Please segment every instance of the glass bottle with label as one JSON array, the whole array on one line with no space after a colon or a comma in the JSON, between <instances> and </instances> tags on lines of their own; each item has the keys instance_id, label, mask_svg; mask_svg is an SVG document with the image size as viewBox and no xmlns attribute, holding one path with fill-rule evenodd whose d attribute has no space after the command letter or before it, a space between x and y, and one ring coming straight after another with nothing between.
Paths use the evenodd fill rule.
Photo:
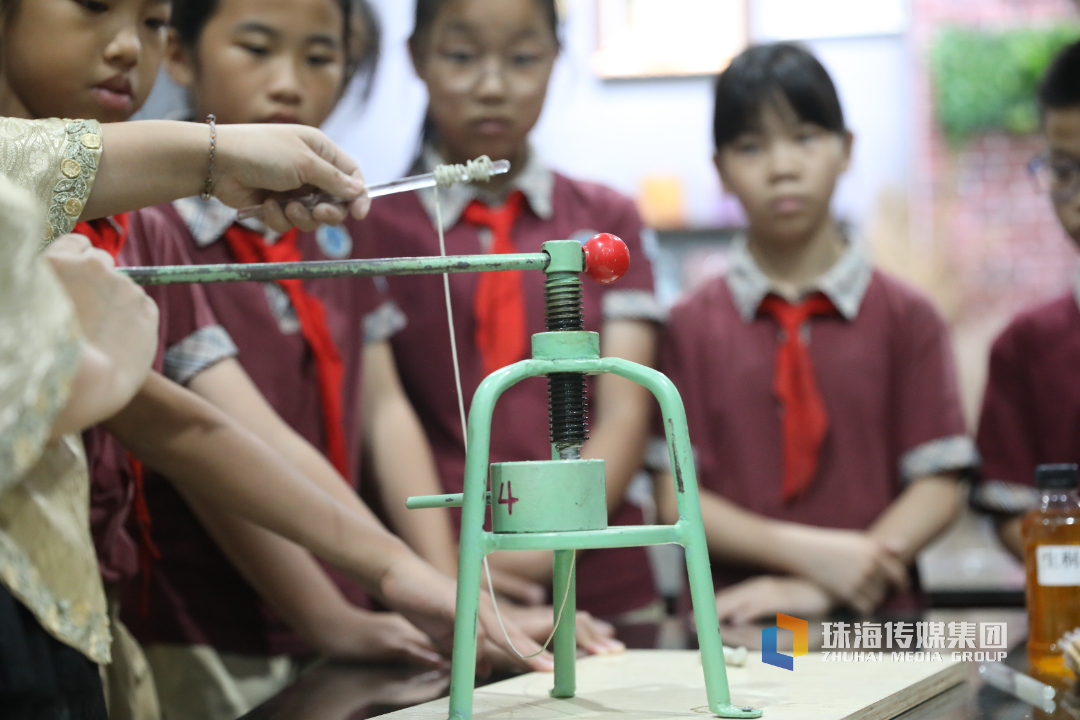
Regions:
<instances>
[{"instance_id":1,"label":"glass bottle with label","mask_svg":"<svg viewBox=\"0 0 1080 720\"><path fill-rule=\"evenodd\" d=\"M1026 594L1029 623L1028 654L1032 674L1048 679L1073 677L1065 664L1061 639L1065 633L1080 627L1080 497L1078 493L1078 470L1075 464L1039 466L1036 471L1036 482L1041 496L1039 505L1025 517L1022 524L1027 578Z\"/></svg>"}]
</instances>

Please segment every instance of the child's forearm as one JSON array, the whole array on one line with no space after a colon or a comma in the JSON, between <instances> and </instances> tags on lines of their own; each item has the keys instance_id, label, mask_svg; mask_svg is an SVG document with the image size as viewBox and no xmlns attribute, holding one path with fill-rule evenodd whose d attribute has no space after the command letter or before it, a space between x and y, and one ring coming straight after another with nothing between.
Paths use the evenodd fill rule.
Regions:
<instances>
[{"instance_id":1,"label":"child's forearm","mask_svg":"<svg viewBox=\"0 0 1080 720\"><path fill-rule=\"evenodd\" d=\"M552 581L554 572L552 551L546 550L529 550L527 551L499 551L488 556L490 566L497 571L520 578L525 581L545 585L550 585Z\"/></svg>"},{"instance_id":2,"label":"child's forearm","mask_svg":"<svg viewBox=\"0 0 1080 720\"><path fill-rule=\"evenodd\" d=\"M956 473L921 477L913 480L901 495L878 518L868 533L887 547L900 559L907 564L912 563L920 551L950 525L956 517L962 502L962 488Z\"/></svg>"},{"instance_id":3,"label":"child's forearm","mask_svg":"<svg viewBox=\"0 0 1080 720\"><path fill-rule=\"evenodd\" d=\"M394 563L412 555L406 546L376 523L350 510L305 478L264 443L207 402L156 374L152 374L137 397L105 426L139 458L170 478L184 494L201 499L206 503L232 511L307 548L329 562L351 572L368 588L377 593L382 577Z\"/></svg>"},{"instance_id":4,"label":"child's forearm","mask_svg":"<svg viewBox=\"0 0 1080 720\"><path fill-rule=\"evenodd\" d=\"M448 509L437 509L417 511L407 509L405 503L409 496L440 494L444 491L438 482L434 461L428 450L425 436L412 408L403 397L387 402L379 414L379 419L369 425L368 447L384 506L396 533L423 558L444 573L455 577L457 570L457 543Z\"/></svg>"},{"instance_id":5,"label":"child's forearm","mask_svg":"<svg viewBox=\"0 0 1080 720\"><path fill-rule=\"evenodd\" d=\"M604 458L606 465L606 482L608 510L613 513L623 503L627 489L641 467L649 434L649 422L652 400L648 390L627 379L613 375L602 375L597 378L595 406L595 422L590 431L590 439L583 448L582 458ZM656 341L656 327L649 322L630 320L607 321L603 327L602 340L604 357L618 357L651 367L655 363Z\"/></svg>"},{"instance_id":6,"label":"child's forearm","mask_svg":"<svg viewBox=\"0 0 1080 720\"><path fill-rule=\"evenodd\" d=\"M713 558L762 570L800 576L821 585L834 596L862 612L870 612L879 604L889 586L905 589L908 583L907 571L902 562L892 555L883 543L863 532L823 528L769 519L742 509L713 493L703 490L700 496L707 541ZM674 491L670 490L665 514L671 516L674 506ZM669 473L664 480L670 487L671 479Z\"/></svg>"},{"instance_id":7,"label":"child's forearm","mask_svg":"<svg viewBox=\"0 0 1080 720\"><path fill-rule=\"evenodd\" d=\"M257 526L231 513L223 512L193 497L189 502L203 525L239 572L287 623L319 652L328 653L337 619L348 613L353 607L307 551L282 537Z\"/></svg>"},{"instance_id":8,"label":"child's forearm","mask_svg":"<svg viewBox=\"0 0 1080 720\"><path fill-rule=\"evenodd\" d=\"M339 502L374 524L382 524L359 498L352 486L342 477L324 456L285 422L265 399L248 375L236 360L230 359L219 362L199 374L189 383L189 388L236 420Z\"/></svg>"},{"instance_id":9,"label":"child's forearm","mask_svg":"<svg viewBox=\"0 0 1080 720\"><path fill-rule=\"evenodd\" d=\"M778 524L741 508L716 494L699 487L700 502L707 544L711 555L715 559L734 564L751 566L775 572L800 574L800 570L783 547L783 539L777 528ZM657 473L654 481L660 520L665 523L673 523L678 520L678 514L674 484L671 472Z\"/></svg>"},{"instance_id":10,"label":"child's forearm","mask_svg":"<svg viewBox=\"0 0 1080 720\"><path fill-rule=\"evenodd\" d=\"M1018 559L1022 562L1025 560L1025 555L1022 531L1022 516L1009 516L1011 517L995 518L995 529L999 539L1006 548Z\"/></svg>"},{"instance_id":11,"label":"child's forearm","mask_svg":"<svg viewBox=\"0 0 1080 720\"><path fill-rule=\"evenodd\" d=\"M209 403L157 374L152 374L138 396L105 426L140 459L172 479L182 493L237 514L299 544L352 575L384 603L397 610L429 636L441 650L448 651L452 643L455 589L453 582L412 553L406 545L377 524L346 507L302 475L264 443ZM512 626L506 627L514 642L526 654L539 651L539 646ZM480 624L488 638L496 625L489 602L481 598ZM549 655L541 654L520 664L537 671L551 668Z\"/></svg>"},{"instance_id":12,"label":"child's forearm","mask_svg":"<svg viewBox=\"0 0 1080 720\"><path fill-rule=\"evenodd\" d=\"M363 423L365 434L365 449L370 455L383 506L396 533L423 558L441 571L452 577L457 574L457 543L448 509L408 510L405 504L408 497L418 495L435 495L443 493L434 459L418 417L401 387L389 343L381 342L368 346L364 352L364 386Z\"/></svg>"}]
</instances>

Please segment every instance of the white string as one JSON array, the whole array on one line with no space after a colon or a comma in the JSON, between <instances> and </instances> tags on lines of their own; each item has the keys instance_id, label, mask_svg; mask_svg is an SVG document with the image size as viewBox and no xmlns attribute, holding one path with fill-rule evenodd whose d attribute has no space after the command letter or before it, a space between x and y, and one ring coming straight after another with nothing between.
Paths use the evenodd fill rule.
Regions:
<instances>
[{"instance_id":1,"label":"white string","mask_svg":"<svg viewBox=\"0 0 1080 720\"><path fill-rule=\"evenodd\" d=\"M444 229L439 198L439 187L452 185L462 181L487 181L494 173L493 162L485 155L464 164L438 165L433 170L437 185L433 188L440 253L442 257L446 257ZM504 624L493 587L490 569L487 557L483 557L483 564L494 609L500 628L509 647L520 659L527 660L538 656L547 650L560 624L568 597L576 562L576 551L574 551L568 573L566 588L551 633L539 651L529 656L523 655L512 642ZM443 273L443 281L455 382L463 440L467 446L467 426L456 341L448 273Z\"/></svg>"},{"instance_id":2,"label":"white string","mask_svg":"<svg viewBox=\"0 0 1080 720\"><path fill-rule=\"evenodd\" d=\"M524 660L530 659L538 656L547 650L561 622L571 585L569 579L573 574L576 561L576 549L572 556L566 587L555 621L553 629L539 651L527 656L523 655L513 644L510 639L499 612L487 559L483 559L489 589L498 622L506 640L510 647L518 657Z\"/></svg>"},{"instance_id":3,"label":"white string","mask_svg":"<svg viewBox=\"0 0 1080 720\"><path fill-rule=\"evenodd\" d=\"M445 301L448 322L453 365L463 442L467 443L467 426L456 341L456 337L453 319L449 279L449 273L444 273L443 278ZM439 199L439 184L443 184L441 180L433 189L441 257L446 257L444 230ZM435 173L438 179L441 170L450 166L444 165L435 167Z\"/></svg>"}]
</instances>

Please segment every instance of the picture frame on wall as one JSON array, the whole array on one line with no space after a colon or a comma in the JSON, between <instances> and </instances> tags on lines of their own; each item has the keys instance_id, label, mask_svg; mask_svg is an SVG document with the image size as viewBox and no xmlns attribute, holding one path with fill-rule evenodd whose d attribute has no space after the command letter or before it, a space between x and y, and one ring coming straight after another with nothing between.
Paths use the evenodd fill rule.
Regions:
<instances>
[{"instance_id":1,"label":"picture frame on wall","mask_svg":"<svg viewBox=\"0 0 1080 720\"><path fill-rule=\"evenodd\" d=\"M593 68L599 77L608 79L629 78L686 77L718 74L749 43L747 0L597 0L598 45L593 58Z\"/></svg>"}]
</instances>

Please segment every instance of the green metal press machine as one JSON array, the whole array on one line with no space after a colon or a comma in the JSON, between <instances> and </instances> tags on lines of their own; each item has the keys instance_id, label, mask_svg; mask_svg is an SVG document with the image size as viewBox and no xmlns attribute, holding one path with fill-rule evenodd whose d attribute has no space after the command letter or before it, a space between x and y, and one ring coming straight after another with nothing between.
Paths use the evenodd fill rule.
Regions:
<instances>
[{"instance_id":1,"label":"green metal press machine","mask_svg":"<svg viewBox=\"0 0 1080 720\"><path fill-rule=\"evenodd\" d=\"M761 711L731 703L686 416L679 393L669 379L656 370L618 358L600 358L599 334L582 329L581 273L603 283L615 282L629 266L629 252L620 239L601 233L583 245L574 239L545 242L540 253L262 264L128 268L122 270L139 284L196 283L516 270L542 270L545 274L546 331L532 336L532 357L493 372L477 388L469 413L463 494L409 498L408 508L462 507L457 597L450 691L450 720L466 720L472 717L482 563L489 553L505 550L554 550L554 609L558 621L552 642L555 661L553 698L574 697L576 648L574 554L576 550L670 544L684 546L709 707L718 716L726 718L760 718ZM620 375L648 389L659 401L676 491L679 519L674 525L608 526L604 460L581 460L579 452L587 437L585 376L606 373ZM548 377L552 460L489 463L492 413L502 393L518 382L535 375ZM485 530L487 508L491 508L491 531Z\"/></svg>"}]
</instances>

